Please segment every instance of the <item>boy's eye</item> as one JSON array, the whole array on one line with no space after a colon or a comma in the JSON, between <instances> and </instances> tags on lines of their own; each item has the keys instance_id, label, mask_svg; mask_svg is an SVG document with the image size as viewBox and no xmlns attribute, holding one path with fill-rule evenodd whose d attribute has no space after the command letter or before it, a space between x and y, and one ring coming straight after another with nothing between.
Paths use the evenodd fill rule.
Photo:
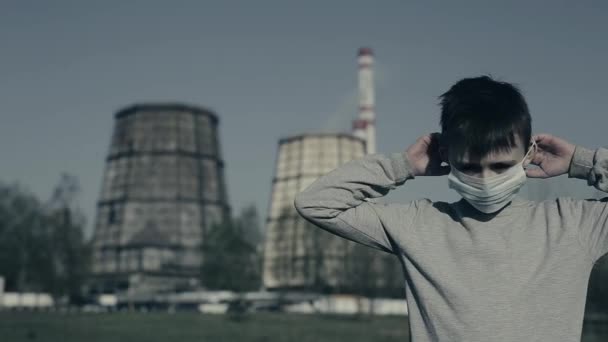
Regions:
<instances>
[{"instance_id":1,"label":"boy's eye","mask_svg":"<svg viewBox=\"0 0 608 342\"><path fill-rule=\"evenodd\" d=\"M465 171L476 172L480 170L480 167L471 165L466 165L462 166L462 171Z\"/></svg>"},{"instance_id":2,"label":"boy's eye","mask_svg":"<svg viewBox=\"0 0 608 342\"><path fill-rule=\"evenodd\" d=\"M496 169L506 169L510 167L510 165L504 164L498 164L493 167Z\"/></svg>"}]
</instances>

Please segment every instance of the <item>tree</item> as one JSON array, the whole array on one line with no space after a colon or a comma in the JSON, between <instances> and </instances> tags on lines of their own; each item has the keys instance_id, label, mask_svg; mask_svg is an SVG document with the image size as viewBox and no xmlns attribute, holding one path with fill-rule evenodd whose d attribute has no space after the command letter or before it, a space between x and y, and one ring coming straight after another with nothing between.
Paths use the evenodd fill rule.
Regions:
<instances>
[{"instance_id":1,"label":"tree","mask_svg":"<svg viewBox=\"0 0 608 342\"><path fill-rule=\"evenodd\" d=\"M52 293L57 296L66 295L70 302L75 303L82 301L83 287L90 268L91 248L85 241L84 236L85 218L77 204L77 200L80 193L80 187L78 179L72 175L64 173L54 190L53 195L47 205L47 212L50 232L49 241L51 252L53 279Z\"/></svg>"},{"instance_id":2,"label":"tree","mask_svg":"<svg viewBox=\"0 0 608 342\"><path fill-rule=\"evenodd\" d=\"M245 240L250 244L257 247L263 243L264 239L263 233L260 227L260 220L257 208L254 204L250 204L249 206L245 207L242 211L238 219L238 227L242 230L242 234Z\"/></svg>"},{"instance_id":3,"label":"tree","mask_svg":"<svg viewBox=\"0 0 608 342\"><path fill-rule=\"evenodd\" d=\"M6 279L6 287L8 291L38 291L45 290L44 281L48 276L49 262L47 256L49 252L46 244L47 240L47 233L45 221L45 217L39 200L21 186L17 184L10 185L0 184L0 272Z\"/></svg>"},{"instance_id":4,"label":"tree","mask_svg":"<svg viewBox=\"0 0 608 342\"><path fill-rule=\"evenodd\" d=\"M80 299L83 282L88 269L88 249L83 238L84 216L76 209L73 199L68 203L65 196L56 196L44 205L33 195L20 186L0 184L0 274L5 276L7 290L22 292L28 291L49 292L56 298L66 295L71 302ZM54 193L65 193L69 189L73 195L79 190L76 177L65 175ZM66 179L71 179L67 185Z\"/></svg>"},{"instance_id":5,"label":"tree","mask_svg":"<svg viewBox=\"0 0 608 342\"><path fill-rule=\"evenodd\" d=\"M248 207L238 219L230 218L226 221L213 224L202 247L203 260L201 270L202 283L209 289L220 289L240 292L259 289L261 281L261 273L258 250L254 245L247 240L243 232L255 224L249 220L255 215L251 215L252 211Z\"/></svg>"}]
</instances>

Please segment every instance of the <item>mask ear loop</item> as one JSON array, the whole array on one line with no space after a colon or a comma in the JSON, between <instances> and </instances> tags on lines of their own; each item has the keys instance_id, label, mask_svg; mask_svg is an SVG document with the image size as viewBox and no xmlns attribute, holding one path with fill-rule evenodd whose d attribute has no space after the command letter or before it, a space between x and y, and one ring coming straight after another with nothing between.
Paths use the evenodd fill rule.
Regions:
<instances>
[{"instance_id":1,"label":"mask ear loop","mask_svg":"<svg viewBox=\"0 0 608 342\"><path fill-rule=\"evenodd\" d=\"M532 139L532 147L534 148L534 152L536 153L538 149L538 145L534 139ZM532 149L529 149L524 158L522 162L525 161L526 158ZM529 165L532 165L532 161L531 160L529 164L524 167L524 169L528 170Z\"/></svg>"}]
</instances>

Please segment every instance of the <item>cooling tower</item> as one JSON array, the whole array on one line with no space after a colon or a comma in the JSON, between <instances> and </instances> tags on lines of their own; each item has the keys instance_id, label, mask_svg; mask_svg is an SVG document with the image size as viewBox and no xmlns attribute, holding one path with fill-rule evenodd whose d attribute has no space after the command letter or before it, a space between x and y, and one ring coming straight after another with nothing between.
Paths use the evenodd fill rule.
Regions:
<instances>
[{"instance_id":1,"label":"cooling tower","mask_svg":"<svg viewBox=\"0 0 608 342\"><path fill-rule=\"evenodd\" d=\"M364 156L365 144L363 139L347 134L310 134L284 138L279 141L275 172L266 224L266 235L264 253L263 284L266 289L318 289L320 283L333 288L339 286L340 273L347 244L352 243L341 238L312 226L297 213L293 204L295 195L319 177L346 162Z\"/></svg>"},{"instance_id":2,"label":"cooling tower","mask_svg":"<svg viewBox=\"0 0 608 342\"><path fill-rule=\"evenodd\" d=\"M115 114L115 123L98 203L93 244L93 277L96 288L103 291L136 287L143 287L154 290L171 289L196 282L200 273L201 257L200 248L212 223L224 221L230 214L224 176L224 165L220 151L218 132L218 117L211 111L197 107L175 104L141 104L126 108Z\"/></svg>"}]
</instances>

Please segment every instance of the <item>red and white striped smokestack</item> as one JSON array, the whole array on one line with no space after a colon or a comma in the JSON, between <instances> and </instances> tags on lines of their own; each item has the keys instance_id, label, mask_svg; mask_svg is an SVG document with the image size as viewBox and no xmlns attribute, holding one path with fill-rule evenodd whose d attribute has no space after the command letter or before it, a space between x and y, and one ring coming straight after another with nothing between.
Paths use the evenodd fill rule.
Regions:
<instances>
[{"instance_id":1,"label":"red and white striped smokestack","mask_svg":"<svg viewBox=\"0 0 608 342\"><path fill-rule=\"evenodd\" d=\"M359 114L358 119L353 121L353 135L357 136L366 140L366 153L371 154L376 153L375 130L374 92L373 79L373 52L371 48L361 47L358 52L358 65L359 69L358 74L359 98Z\"/></svg>"}]
</instances>

